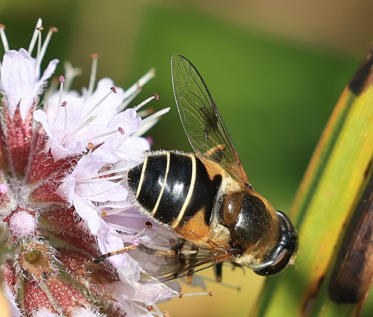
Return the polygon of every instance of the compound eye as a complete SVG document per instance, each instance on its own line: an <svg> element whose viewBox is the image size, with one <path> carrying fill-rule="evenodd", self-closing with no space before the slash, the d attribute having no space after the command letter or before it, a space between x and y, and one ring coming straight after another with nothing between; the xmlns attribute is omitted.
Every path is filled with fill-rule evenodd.
<svg viewBox="0 0 373 317"><path fill-rule="evenodd" d="M264 264L256 268L254 268L254 272L259 275L271 275L279 272L286 267L297 248L297 236L294 228L288 217L284 213L277 211L277 216L279 217L280 227L280 234L279 239L277 245L274 250L269 256L268 261Z"/></svg>
<svg viewBox="0 0 373 317"><path fill-rule="evenodd" d="M250 249L258 243L269 231L272 225L272 217L262 200L256 196L246 193L245 194L242 203L241 209L230 229L232 245L236 247L239 246L244 250Z"/></svg>

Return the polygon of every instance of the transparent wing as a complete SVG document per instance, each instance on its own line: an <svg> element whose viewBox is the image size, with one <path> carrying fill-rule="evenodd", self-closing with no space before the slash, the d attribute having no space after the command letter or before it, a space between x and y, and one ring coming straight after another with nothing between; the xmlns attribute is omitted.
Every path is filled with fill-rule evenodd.
<svg viewBox="0 0 373 317"><path fill-rule="evenodd" d="M163 281L171 280L176 278L180 278L193 273L207 268L231 259L232 255L227 252L210 248L197 248L192 242L181 239L175 244L174 253L167 254L164 252L147 247L144 245L140 245L138 249L134 251L131 251L131 256L142 263L142 266L147 273Z"/></svg>
<svg viewBox="0 0 373 317"><path fill-rule="evenodd" d="M249 183L237 153L231 141L215 103L212 98L205 83L197 70L189 60L182 56L178 55L172 57L171 66L173 89L178 111L185 131L191 145L195 152L218 163L234 177L248 185Z"/></svg>

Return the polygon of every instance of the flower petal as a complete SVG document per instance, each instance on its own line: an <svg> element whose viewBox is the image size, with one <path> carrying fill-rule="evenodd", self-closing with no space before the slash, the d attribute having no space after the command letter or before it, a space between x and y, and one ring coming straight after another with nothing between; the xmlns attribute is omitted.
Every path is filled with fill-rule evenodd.
<svg viewBox="0 0 373 317"><path fill-rule="evenodd" d="M55 70L59 61L58 59L52 59L54 60L50 61L42 76L38 82L36 84L34 88L34 93L37 95L41 94L43 89L45 85L47 80L51 77Z"/></svg>
<svg viewBox="0 0 373 317"><path fill-rule="evenodd" d="M67 175L64 179L62 183L58 188L57 190L57 194L63 198L68 202L71 204L74 198L74 194L76 185L76 180L73 176L69 175Z"/></svg>
<svg viewBox="0 0 373 317"><path fill-rule="evenodd" d="M22 110L21 113L25 113L25 108L29 108L32 106L33 98L32 92L35 84L35 71L36 61L23 49L18 50L20 51L11 50L5 53L2 64L1 75L1 92L6 96L8 110L11 116L13 115L19 103Z"/></svg>
<svg viewBox="0 0 373 317"><path fill-rule="evenodd" d="M96 208L90 203L89 202L79 198L80 197L75 196L73 200L73 203L76 210L79 215L87 224L90 230L93 235L96 235L98 231L100 226L101 220L100 216L99 216Z"/></svg>
<svg viewBox="0 0 373 317"><path fill-rule="evenodd" d="M7 109L12 117L19 104L20 108L20 112L23 119L35 102L38 95L42 92L42 88L45 83L45 80L49 78L55 69L58 62L56 59L50 62L42 78L39 81L39 70L36 69L37 65L36 60L30 56L28 52L22 48L18 51L10 50L4 54L1 71L0 90L5 95L7 102Z"/></svg>
<svg viewBox="0 0 373 317"><path fill-rule="evenodd" d="M128 192L126 188L120 184L109 181L106 181L102 178L97 181L87 182L81 184L77 184L75 194L82 198L86 198L93 201L97 202L116 201L121 201L127 199Z"/></svg>
<svg viewBox="0 0 373 317"><path fill-rule="evenodd" d="M104 315L102 315L97 312L95 312L86 308L82 307L76 307L71 310L71 316L74 317L104 317Z"/></svg>
<svg viewBox="0 0 373 317"><path fill-rule="evenodd" d="M111 291L110 294L120 302L124 300L133 300L141 302L147 305L152 305L156 303L162 301L166 301L179 295L179 291L172 289L164 284L157 282L151 283L153 282L141 283L137 282L132 285L124 283L119 282L115 282L110 286Z"/></svg>
<svg viewBox="0 0 373 317"><path fill-rule="evenodd" d="M6 284L3 284L3 286L4 294L6 298L9 305L9 309L12 317L20 317L21 315L20 311L16 303L15 298L13 294L9 288Z"/></svg>
<svg viewBox="0 0 373 317"><path fill-rule="evenodd" d="M113 251L117 251L123 249L124 245L122 239L116 236L115 231L108 226L102 221L100 228L97 233L97 240L99 248L102 254L106 254ZM116 267L123 266L126 262L127 258L125 254L120 254L109 257L108 260Z"/></svg>

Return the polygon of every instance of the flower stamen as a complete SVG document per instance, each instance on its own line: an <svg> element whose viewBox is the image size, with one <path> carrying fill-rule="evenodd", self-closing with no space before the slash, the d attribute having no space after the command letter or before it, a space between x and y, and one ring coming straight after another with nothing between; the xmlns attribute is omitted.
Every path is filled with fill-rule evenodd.
<svg viewBox="0 0 373 317"><path fill-rule="evenodd" d="M38 31L37 44L37 52L36 56L39 56L40 54L42 43L42 32L40 32L44 30L44 28L45 27L41 26L39 27L38 28L39 33Z"/></svg>
<svg viewBox="0 0 373 317"><path fill-rule="evenodd" d="M65 77L62 75L60 75L58 79L58 80L60 84L59 95L58 106L59 104L58 112L60 108L63 108L64 110L64 130L66 130L67 124L67 111L66 107L67 103L66 101L62 101L63 94L64 88Z"/></svg>
<svg viewBox="0 0 373 317"><path fill-rule="evenodd" d="M147 131L157 123L160 117L166 113L170 110L170 107L166 108L165 108L153 114L146 118L142 121L141 126L138 131L137 131L132 135L136 136L140 136Z"/></svg>
<svg viewBox="0 0 373 317"><path fill-rule="evenodd" d="M152 68L135 83L125 91L124 100L120 106L118 108L118 112L124 110L128 105L140 92L143 86L151 79L155 76L155 72L153 68Z"/></svg>
<svg viewBox="0 0 373 317"><path fill-rule="evenodd" d="M160 97L156 94L154 94L154 95L146 99L136 106L134 108L135 111L137 111L147 104L153 100L158 100L159 98Z"/></svg>
<svg viewBox="0 0 373 317"><path fill-rule="evenodd" d="M59 83L60 83L59 96L59 100L58 105L61 106L62 106L62 99L64 88L65 77L62 75L60 75L58 79Z"/></svg>
<svg viewBox="0 0 373 317"><path fill-rule="evenodd" d="M152 108L148 108L148 109L141 111L137 112L138 116L142 118L153 114L154 113L154 109Z"/></svg>
<svg viewBox="0 0 373 317"><path fill-rule="evenodd" d="M65 62L64 65L65 70L65 74L66 82L65 80L64 90L66 91L70 90L71 84L72 86L73 79L81 74L81 70L80 68L76 68L71 65L71 63L67 62Z"/></svg>
<svg viewBox="0 0 373 317"><path fill-rule="evenodd" d="M63 144L72 137L79 131L84 128L87 124L93 121L94 121L96 116L92 116L90 117L74 130L69 133L70 134L65 135L65 136L61 142L61 144Z"/></svg>
<svg viewBox="0 0 373 317"><path fill-rule="evenodd" d="M36 42L39 36L41 30L40 29L42 26L42 19L40 18L38 18L31 41L28 49L28 53L31 55L34 48Z"/></svg>
<svg viewBox="0 0 373 317"><path fill-rule="evenodd" d="M5 52L0 62L1 74L0 83L4 106L0 111L0 117L7 119L0 125L7 140L1 147L7 155L3 162L5 172L0 175L0 204L3 214L3 225L7 226L6 234L13 254L0 269L12 307L17 315L51 316L56 315L87 316L112 314L123 316L133 312L160 317L165 315L156 306L157 302L168 300L171 294L178 294L179 286L165 284L146 269L147 265L136 255L144 253L160 257L175 257L178 239L176 235L142 213L131 192L125 176L129 169L141 163L150 147L144 138L132 137L141 126L142 119L136 109L148 117L144 124L158 119L145 105L159 96L154 95L133 108L121 112L140 91L145 83L154 76L154 70L150 70L127 91L113 83L110 78L97 79L98 54L92 55L90 80L81 92L70 89L73 78L81 72L66 63L63 75L54 77L48 90L47 85L57 66L59 59L52 59L44 69L47 48L56 29L51 27L48 32L43 33L43 21L39 18L33 26L28 47L15 50L9 48L4 25L0 25L0 40ZM112 265L93 265L107 259ZM66 280L66 275L73 276L73 284ZM58 233L58 241L53 237ZM40 104L45 108L38 109Z"/></svg>
<svg viewBox="0 0 373 317"><path fill-rule="evenodd" d="M99 55L97 54L93 54L90 56L92 61L91 68L91 70L89 82L87 94L87 98L88 97L92 94L94 88L96 77L97 71L98 59Z"/></svg>
<svg viewBox="0 0 373 317"><path fill-rule="evenodd" d="M7 38L5 31L5 25L1 24L0 25L0 35L4 50L6 53L9 49L9 46Z"/></svg>
<svg viewBox="0 0 373 317"><path fill-rule="evenodd" d="M95 183L110 181L114 181L123 179L123 175L114 175L114 176L102 178L98 177L95 177L87 179L79 180L79 183L90 183L97 182ZM112 174L112 172L108 173L111 174Z"/></svg>
<svg viewBox="0 0 373 317"><path fill-rule="evenodd" d="M96 135L94 139L90 139L90 142L88 143L93 143L92 140L97 140L101 138L103 138L110 135L113 135L119 132L121 135L125 135L123 134L125 133L122 127L118 127L117 129L110 131L97 135Z"/></svg>
<svg viewBox="0 0 373 317"><path fill-rule="evenodd" d="M174 295L173 297L183 298L184 297L201 296L213 296L213 294L210 290L210 292L203 292L187 293L183 293L181 290L178 295Z"/></svg>
<svg viewBox="0 0 373 317"><path fill-rule="evenodd" d="M125 134L124 129L122 127L118 127L118 131L123 135Z"/></svg>
<svg viewBox="0 0 373 317"><path fill-rule="evenodd" d="M126 171L128 169L121 168L117 168L119 169L113 169L102 172L97 173L95 177L79 180L82 181L91 181L95 179L98 179L107 180L107 178L103 178L101 177L105 176L118 173L122 173ZM123 178L123 175L120 175L121 178Z"/></svg>
<svg viewBox="0 0 373 317"><path fill-rule="evenodd" d="M40 66L44 57L48 46L50 41L53 34L54 33L58 31L59 30L55 27L51 27L41 48L37 55L37 65L36 69L40 69Z"/></svg>
<svg viewBox="0 0 373 317"><path fill-rule="evenodd" d="M48 101L51 97L53 93L57 90L58 83L58 79L55 77L53 77L51 81L50 85L47 89L44 95L42 104L44 105L44 110L47 111L48 109Z"/></svg>
<svg viewBox="0 0 373 317"><path fill-rule="evenodd" d="M100 99L98 103L96 103L89 112L86 116L86 117L93 113L112 93L116 93L117 92L115 87L111 87L110 89L110 93L109 91L105 96Z"/></svg>

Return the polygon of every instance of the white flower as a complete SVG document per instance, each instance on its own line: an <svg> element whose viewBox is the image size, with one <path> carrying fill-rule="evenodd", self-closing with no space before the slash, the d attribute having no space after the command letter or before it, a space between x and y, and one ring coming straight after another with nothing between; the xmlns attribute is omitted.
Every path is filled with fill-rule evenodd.
<svg viewBox="0 0 373 317"><path fill-rule="evenodd" d="M119 283L113 283L110 289L112 296L118 300L118 302L127 307L129 306L134 308L134 311L127 311L129 316L133 317L144 316L152 316L152 314L140 306L136 307L138 303L148 303L149 306L151 306L158 302L166 301L179 296L179 288L177 284L172 284L173 288L155 281L154 282L140 283L131 284ZM141 307L143 311L141 313Z"/></svg>
<svg viewBox="0 0 373 317"><path fill-rule="evenodd" d="M100 169L108 163L105 159L104 154L98 153L103 151L97 150L82 157L78 162L72 173L65 177L61 185L56 192L66 199L66 201L74 206L79 215L85 220L89 227L92 234L96 235L100 225L100 219L99 210L94 203L102 203L101 207L118 207L118 203L125 202L129 191L120 183L105 180L105 178L96 178ZM93 178L95 180L89 181Z"/></svg>
<svg viewBox="0 0 373 317"><path fill-rule="evenodd" d="M37 98L42 92L47 80L53 73L58 63L57 59L52 60L48 65L42 76L40 78L40 65L34 57L33 59L26 50L21 48L19 51L14 50L10 50L6 52L2 60L0 80L0 91L5 97L6 95L8 112L12 117L18 106L20 109L21 117L24 119L26 115L37 102Z"/></svg>
<svg viewBox="0 0 373 317"><path fill-rule="evenodd" d="M158 263L153 263L137 247L141 244L150 248L169 248L169 240L176 238L173 232L157 224L147 225L149 218L141 213L129 196L124 179L125 171L143 161L144 152L150 149L148 141L141 137L169 109L164 109L144 118L137 111L158 96L152 96L133 108L126 108L155 73L151 70L127 90L116 86L109 78L99 80L95 89L97 57L93 57L92 72L88 88L83 88L81 93L69 89L76 71L68 65L65 76L59 76L60 89L51 87L45 92L43 100L39 100L48 79L56 69L57 60L52 60L43 73L39 70L54 28L50 30L44 42L42 42L42 24L39 18L28 49L10 50L3 28L0 24L0 34L5 52L0 65L0 89L2 100L0 132L5 142L1 143L0 169L0 217L10 236L6 240L14 254L5 259L0 269L5 285L6 295L15 316L119 316L148 316L161 315L155 304L179 295L178 284L166 284L151 276L159 271ZM109 260L97 263L100 258Z"/></svg>
<svg viewBox="0 0 373 317"><path fill-rule="evenodd" d="M136 116L136 112L132 109L128 109L123 112L117 112L127 96L121 88L113 88L113 82L109 79L103 79L98 84L96 91L90 96L83 95L79 96L76 92L62 93L62 97L56 92L49 100L47 107L47 111L39 110L35 111L34 118L42 124L45 131L49 137L47 147L52 150L53 157L57 160L70 155L79 154L85 151L89 144L98 145L110 138L114 134L122 134L129 136L141 126L141 118Z"/></svg>
<svg viewBox="0 0 373 317"><path fill-rule="evenodd" d="M102 254L106 254L110 252L121 250L124 248L124 243L122 239L118 236L114 229L109 227L104 221L100 221L100 225L97 234L97 240L99 248ZM108 260L116 267L120 267L128 265L128 263L132 261L132 258L129 257L128 254L122 253L124 254L119 254L111 256ZM136 263L138 267L131 271L132 275L136 270L136 275L139 270L139 265L140 264Z"/></svg>

